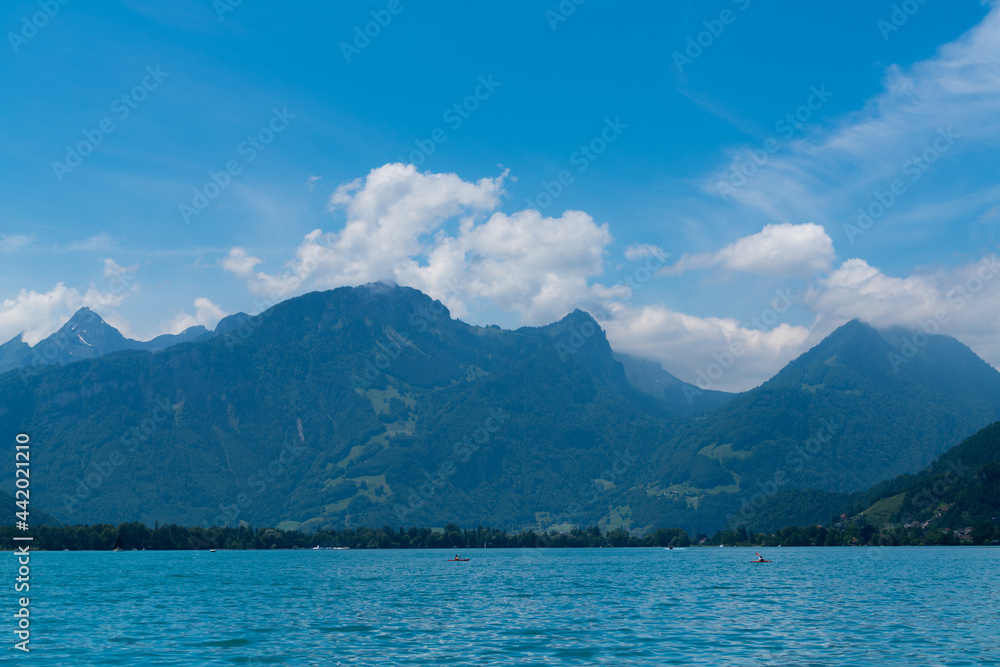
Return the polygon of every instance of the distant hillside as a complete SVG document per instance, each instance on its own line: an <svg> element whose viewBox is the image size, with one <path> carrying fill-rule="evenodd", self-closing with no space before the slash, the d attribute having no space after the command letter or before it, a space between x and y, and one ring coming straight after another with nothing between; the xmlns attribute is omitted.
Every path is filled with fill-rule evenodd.
<svg viewBox="0 0 1000 667"><path fill-rule="evenodd" d="M15 525L18 520L15 513L23 511L16 505L17 501L14 497L7 493L0 491L0 525L11 526ZM33 504L29 504L29 519L28 523L31 527L43 525L52 526L56 526L63 525L57 519L49 514L38 509Z"/></svg>
<svg viewBox="0 0 1000 667"><path fill-rule="evenodd" d="M785 490L774 495L745 521L733 522L730 527L759 532L772 532L788 526L821 525L840 528L864 535L874 543L889 544L956 543L967 541L981 544L995 537L1000 530L1000 421L981 430L945 453L924 470L912 475L903 475L882 482L868 490L845 495L814 491Z"/></svg>
<svg viewBox="0 0 1000 667"><path fill-rule="evenodd" d="M735 394L713 390L703 390L696 386L684 382L664 370L658 362L638 359L621 353L614 353L614 358L622 364L628 381L636 388L653 396L666 405L680 413L686 413L714 408L730 400Z"/></svg>
<svg viewBox="0 0 1000 667"><path fill-rule="evenodd" d="M494 327L473 327L452 319L443 305L410 288L373 285L308 294L282 303L220 336L170 347L162 352L126 351L43 370L26 379L10 373L0 377L0 428L30 432L34 441L50 443L45 464L33 469L33 496L67 522L144 520L194 525L248 521L258 526L282 522L318 526L489 522L514 528L545 517L590 524L608 513L613 494L668 435L673 419L668 409L631 386L598 325L581 311L547 327L510 332ZM590 331L582 344L572 337L574 329Z"/></svg>
<svg viewBox="0 0 1000 667"><path fill-rule="evenodd" d="M899 332L880 333L867 324L855 321L844 325L761 386L732 398L706 419L691 422L678 429L670 443L659 450L646 485L646 494L685 501L688 510L697 510L699 521L710 518L713 526L736 520L747 522L757 516L760 503L784 489L812 489L839 495L864 490L887 478L918 471L962 439L1000 417L1000 374L954 338L933 335L914 357L899 363L900 349L893 344ZM637 495L629 502L640 525L663 510ZM818 511L825 512L838 502L834 494Z"/></svg>
<svg viewBox="0 0 1000 667"><path fill-rule="evenodd" d="M850 322L757 389L731 397L713 392L695 393L660 368L615 354L594 318L578 310L552 325L510 331L455 321L442 304L411 288L376 284L314 293L287 300L255 317L231 316L212 331L156 352L132 349L0 375L0 431L30 433L34 442L46 443L44 464L32 464L32 502L64 522L129 522L305 527L479 524L515 529L527 526L564 530L575 524L637 530L679 525L691 532L711 532L734 520L825 519L844 497L897 474L918 472L953 444L1000 416L1000 375L956 340L935 336L904 364L893 363L893 338L859 322ZM64 347L77 355L123 343L88 314L68 329L83 347ZM787 504L769 519L759 500L783 501L793 489L816 489L806 505ZM11 471L0 469L0 488L12 490Z"/></svg>
<svg viewBox="0 0 1000 667"><path fill-rule="evenodd" d="M193 326L178 334L164 334L144 342L126 338L116 329L108 324L97 314L85 307L77 311L68 322L55 333L39 342L33 347L23 342L20 334L9 341L0 346L0 374L15 369L23 369L49 365L60 365L86 359L90 359L125 350L136 350L159 351L180 343L209 338L214 334L202 326ZM248 317L241 313L224 319L237 325ZM228 331L228 326L221 331Z"/></svg>
<svg viewBox="0 0 1000 667"><path fill-rule="evenodd" d="M957 530L973 527L984 531L1000 524L1000 421L982 430L947 452L926 469L915 475L905 475L878 485L855 500L852 509L846 510L851 516L882 528L891 525L897 530L918 530L924 533L952 534Z"/></svg>

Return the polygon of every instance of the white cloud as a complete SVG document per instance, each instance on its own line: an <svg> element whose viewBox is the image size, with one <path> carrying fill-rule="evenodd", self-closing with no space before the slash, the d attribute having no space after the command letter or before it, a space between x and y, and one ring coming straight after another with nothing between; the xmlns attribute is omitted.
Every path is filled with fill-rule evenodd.
<svg viewBox="0 0 1000 667"><path fill-rule="evenodd" d="M768 331L752 329L732 318L702 318L675 311L661 304L635 308L622 303L609 307L610 319L601 322L614 349L638 357L658 361L668 371L681 379L704 389L728 391L743 391L759 384L771 377L775 372L802 352L810 334L809 328L783 323ZM786 303L775 302L777 308L786 309Z"/></svg>
<svg viewBox="0 0 1000 667"><path fill-rule="evenodd" d="M313 191L316 185L322 178L322 176L310 175L306 180L305 184L309 192Z"/></svg>
<svg viewBox="0 0 1000 667"><path fill-rule="evenodd" d="M138 270L139 265L135 264L127 266L120 265L110 258L105 258L102 260L103 266L103 276L108 281L120 281L124 283L129 283L133 282Z"/></svg>
<svg viewBox="0 0 1000 667"><path fill-rule="evenodd" d="M66 323L75 312L84 306L90 308L128 337L130 331L128 323L116 310L131 295L139 292L139 285L136 281L138 265L122 266L109 257L101 260L103 280L98 284L91 284L84 292L60 282L47 292L39 292L32 290L22 290L14 297L0 302L0 344L23 332L22 339L31 346L53 333Z"/></svg>
<svg viewBox="0 0 1000 667"><path fill-rule="evenodd" d="M1000 327L1000 303L989 292L1000 287L1000 280L977 289L977 300L956 309L949 291L973 276L980 262L950 270L925 271L905 278L889 277L860 259L849 259L831 271L835 255L832 241L820 224L772 224L717 251L684 257L666 272L674 274L700 267L718 267L730 271L786 276L812 284L800 305L815 315L811 325L785 324L788 300L760 325L742 323L730 317L695 317L658 303L639 307L629 303L633 291L625 285L607 286L597 282L605 272L604 257L612 239L609 229L581 211L568 211L559 217L546 217L537 211L498 212L505 175L470 183L453 174L420 173L413 167L391 163L339 188L331 199L332 209L347 211L346 222L336 231L315 230L306 235L282 273L261 272L260 259L237 247L221 262L224 269L245 280L252 292L277 300L308 291L385 280L411 286L445 302L455 316L466 318L484 305L516 313L525 324L547 324L579 306L598 315L615 350L658 361L683 380L713 389L744 390L763 382L837 326L856 317L883 328L897 324L913 326L947 307L954 309L943 332L958 337L995 363L1000 359L1000 343L988 341ZM668 255L655 245L632 244L625 251L626 260L660 260ZM199 320L196 316L178 317L173 326L176 331Z"/></svg>
<svg viewBox="0 0 1000 667"><path fill-rule="evenodd" d="M652 257L660 260L664 260L670 255L658 246L650 244L640 244L636 243L627 247L624 253L626 259L630 261Z"/></svg>
<svg viewBox="0 0 1000 667"><path fill-rule="evenodd" d="M203 326L210 330L214 329L220 320L228 314L206 297L199 297L194 300L195 314L191 315L185 311L180 312L172 319L161 327L161 333L180 333L191 327L199 325Z"/></svg>
<svg viewBox="0 0 1000 667"><path fill-rule="evenodd" d="M0 252L15 252L33 243L36 239L35 234L28 234L26 235L0 235Z"/></svg>
<svg viewBox="0 0 1000 667"><path fill-rule="evenodd" d="M806 294L806 303L819 317L815 329L821 334L851 319L860 319L878 328L897 326L935 330L953 336L971 347L995 366L1000 366L1000 339L996 336L1000 328L1000 262L996 253L990 253L979 259L954 268L920 272L903 278L889 276L859 259L849 259Z"/></svg>
<svg viewBox="0 0 1000 667"><path fill-rule="evenodd" d="M101 232L84 239L71 242L63 246L56 246L56 251L75 252L107 252L113 250L114 244L113 238L107 232Z"/></svg>
<svg viewBox="0 0 1000 667"><path fill-rule="evenodd" d="M813 309L824 317L843 321L859 318L877 327L885 327L901 324L909 324L932 315L944 300L935 284L935 276L911 276L907 278L896 278L885 275L861 259L854 258L846 261L809 292L808 299Z"/></svg>
<svg viewBox="0 0 1000 667"><path fill-rule="evenodd" d="M462 293L456 302L485 297L504 310L518 312L525 323L541 323L563 315L588 293L588 277L603 273L602 255L611 238L606 226L598 226L586 213L569 211L559 218L544 217L536 211L528 210L509 215L497 213L483 224L469 227L458 237L439 247L425 267L411 262L401 276L430 286L443 285L445 279L462 286Z"/></svg>
<svg viewBox="0 0 1000 667"><path fill-rule="evenodd" d="M0 305L0 343L5 342L23 331L22 340L31 346L57 330L79 309L86 306L104 316L123 302L128 295L127 291L116 294L108 291L101 291L92 285L84 294L75 288L68 288L61 282L47 292L41 293L31 290L21 290L15 298L5 299Z"/></svg>
<svg viewBox="0 0 1000 667"><path fill-rule="evenodd" d="M889 276L859 258L848 259L828 275L821 277L805 292L801 305L816 316L807 327L782 323L765 332L730 318L697 317L673 310L660 303L639 308L620 302L605 302L606 315L601 321L615 350L658 361L679 378L705 388L742 392L767 380L791 360L805 352L832 331L852 319L860 319L881 330L896 326L953 336L998 368L1000 364L1000 256L991 253L956 267L919 271L904 277ZM762 316L772 306L777 313L761 319L781 322L792 300L781 297L763 306Z"/></svg>
<svg viewBox="0 0 1000 667"><path fill-rule="evenodd" d="M562 315L589 296L588 279L603 273L603 253L612 239L606 225L598 225L584 212L568 211L556 219L531 210L508 214L495 211L500 202L507 173L470 183L453 174L420 173L413 165L387 164L356 180L338 187L331 199L331 210L346 210L347 222L340 231L328 232L318 229L306 235L284 274L274 275L255 270L261 260L236 247L222 263L225 269L246 280L253 293L276 298L318 289L386 280L415 287L445 302L459 316L464 316L476 300L485 299L504 310L517 312L525 323L542 323Z"/></svg>
<svg viewBox="0 0 1000 667"><path fill-rule="evenodd" d="M883 90L862 109L829 128L806 127L806 137L796 140L780 139L781 151L769 156L765 164L753 168L745 182L735 170L736 163L747 163L745 157L704 178L702 190L720 196L720 183L735 187L724 195L781 222L821 215L830 216L825 221L842 223L842 215L869 201L875 188L885 190L894 179L903 179L908 188L904 203L895 205L893 216L926 199L946 199L955 194L945 189L919 187L920 195L908 192L918 189L903 171L904 164L916 154L950 143L940 139L942 132L962 135L939 153L942 162L954 163L960 153L964 160L978 160L984 178L957 184L962 197L972 190L993 185L988 172L995 153L981 149L1000 146L1000 57L1000 6L995 3L988 15L964 36L944 46L932 57L905 70L897 66L887 67ZM937 179L948 177L945 170L931 165ZM967 162L960 174L965 179L970 171ZM741 148L732 153L743 155Z"/></svg>
<svg viewBox="0 0 1000 667"><path fill-rule="evenodd" d="M728 270L768 275L791 275L810 276L820 271L828 270L835 255L832 241L822 226L812 223L795 225L786 223L766 225L761 232L740 239L718 251L691 255L686 254L676 263L662 270L663 275L677 275L690 270L719 266Z"/></svg>

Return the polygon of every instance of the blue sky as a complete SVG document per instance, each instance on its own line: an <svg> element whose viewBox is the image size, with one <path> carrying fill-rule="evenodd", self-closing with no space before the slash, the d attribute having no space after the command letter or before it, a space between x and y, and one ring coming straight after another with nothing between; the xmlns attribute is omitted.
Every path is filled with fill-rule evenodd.
<svg viewBox="0 0 1000 667"><path fill-rule="evenodd" d="M251 0L86 3L7 2L2 16L0 216L0 340L19 334L33 344L87 304L128 335L142 339L260 307L312 290L385 279L411 285L441 299L464 321L510 327L554 321L577 306L596 313L616 349L658 360L672 373L706 387L737 390L753 387L847 319L940 330L960 338L994 365L1000 364L1000 280L992 281L1000 206L996 169L1000 136L1000 9L975 1L847 2L822 4L744 0L693 3L509 2L491 7L406 0L282 5Z"/></svg>

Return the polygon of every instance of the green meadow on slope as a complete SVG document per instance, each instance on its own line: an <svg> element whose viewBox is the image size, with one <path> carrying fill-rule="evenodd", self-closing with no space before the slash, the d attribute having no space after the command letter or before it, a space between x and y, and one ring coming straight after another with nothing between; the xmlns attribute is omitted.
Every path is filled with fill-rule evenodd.
<svg viewBox="0 0 1000 667"><path fill-rule="evenodd" d="M374 285L303 295L161 351L129 350L0 376L0 428L30 433L34 444L32 505L67 523L142 521L198 526L252 524L308 529L392 525L489 525L513 529L599 525L640 531L677 525L693 532L715 532L759 494L775 502L791 491L811 489L815 499L861 491L899 474L916 473L961 440L1000 416L1000 375L957 340L936 335L904 364L893 363L902 332L879 332L860 322L850 322L756 389L732 397L687 386L660 369L615 354L594 319L579 310L553 325L515 330L470 326L451 318L443 305L410 288ZM789 505L784 519L804 511Z"/></svg>

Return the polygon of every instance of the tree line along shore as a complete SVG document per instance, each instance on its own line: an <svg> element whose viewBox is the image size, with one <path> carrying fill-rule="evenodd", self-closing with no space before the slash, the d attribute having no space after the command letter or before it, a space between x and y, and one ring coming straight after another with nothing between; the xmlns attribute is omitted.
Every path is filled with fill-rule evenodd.
<svg viewBox="0 0 1000 667"><path fill-rule="evenodd" d="M236 550L328 548L385 549L441 548L450 549L495 548L613 548L719 546L892 546L915 545L996 545L1000 539L1000 529L990 525L974 527L967 531L925 533L896 526L880 528L856 525L828 528L823 526L789 527L770 533L755 533L744 528L718 531L712 538L702 533L693 538L681 528L656 529L640 537L620 528L602 531L596 526L563 532L526 530L514 533L494 528L461 529L457 524L447 524L444 528L412 527L395 529L389 526L374 528L363 527L309 532L245 526L204 528L156 524L152 529L139 521L131 523L33 527L29 533L9 526L0 526L0 543L6 551L14 548L14 537L31 535L32 550L110 551L117 545L124 550L186 550L219 549Z"/></svg>

